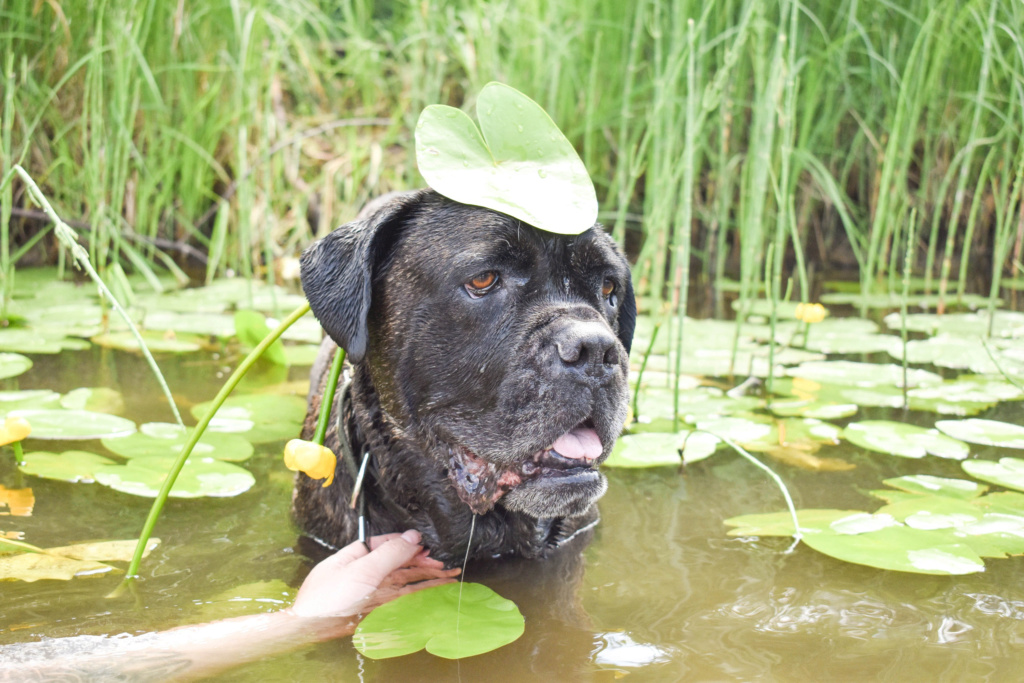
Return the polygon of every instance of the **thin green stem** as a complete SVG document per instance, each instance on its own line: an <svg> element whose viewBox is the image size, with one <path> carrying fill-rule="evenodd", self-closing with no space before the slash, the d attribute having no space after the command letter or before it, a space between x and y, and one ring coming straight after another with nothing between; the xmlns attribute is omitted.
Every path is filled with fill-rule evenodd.
<svg viewBox="0 0 1024 683"><path fill-rule="evenodd" d="M77 233L69 226L61 220L30 175L19 165L15 165L14 169L25 183L29 193L54 224L54 231L59 240L72 255L78 265L86 271L104 296L125 322L139 345L140 350L161 388L178 425L184 428L184 424L170 390L163 375L133 321L93 267L87 252L77 241Z"/></svg>
<svg viewBox="0 0 1024 683"><path fill-rule="evenodd" d="M345 350L339 347L334 357L326 385L321 397L320 412L312 441L319 445L323 445L330 420L330 416L339 379L343 369L345 357Z"/></svg>
<svg viewBox="0 0 1024 683"><path fill-rule="evenodd" d="M281 337L283 333L310 310L308 302L296 309L273 330L247 355L225 383L213 400L208 411L191 432L187 441L177 459L170 469L155 499L145 522L126 575L126 582L137 577L140 564L147 544L177 477L191 453L220 407L250 369L270 346ZM114 593L121 591L120 586Z"/></svg>

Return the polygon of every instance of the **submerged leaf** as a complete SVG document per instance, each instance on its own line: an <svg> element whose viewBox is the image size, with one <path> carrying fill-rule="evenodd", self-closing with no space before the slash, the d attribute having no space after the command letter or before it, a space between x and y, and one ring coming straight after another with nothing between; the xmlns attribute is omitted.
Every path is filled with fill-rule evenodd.
<svg viewBox="0 0 1024 683"><path fill-rule="evenodd" d="M359 625L353 637L353 645L364 655L372 659L384 659L413 653L423 649L437 656L449 659L465 658L494 650L518 639L524 631L524 619L515 604L482 585L474 583L452 583L410 593L374 609Z"/></svg>
<svg viewBox="0 0 1024 683"><path fill-rule="evenodd" d="M22 553L20 554L0 557L0 580L16 579L31 582L43 579L69 580L75 577L116 571L114 567L94 561L85 561L43 553Z"/></svg>
<svg viewBox="0 0 1024 683"><path fill-rule="evenodd" d="M80 388L70 391L60 399L60 406L69 410L86 410L117 415L125 411L125 403L121 392L107 387L98 387L94 388Z"/></svg>

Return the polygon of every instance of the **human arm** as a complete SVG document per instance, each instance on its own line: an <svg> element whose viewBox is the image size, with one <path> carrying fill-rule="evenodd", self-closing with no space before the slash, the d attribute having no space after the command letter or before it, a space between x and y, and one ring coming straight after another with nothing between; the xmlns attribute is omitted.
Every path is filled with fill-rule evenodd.
<svg viewBox="0 0 1024 683"><path fill-rule="evenodd" d="M304 582L292 606L280 611L179 628L118 642L116 648L99 654L83 653L37 662L21 662L9 668L0 663L0 681L67 680L93 680L119 676L141 681L191 680L210 675L224 669L308 644L352 634L362 615L379 605L406 593L452 581L458 570L444 570L442 563L429 557L420 544L420 535L414 531L371 538L372 553L360 543L351 544L314 567Z"/></svg>

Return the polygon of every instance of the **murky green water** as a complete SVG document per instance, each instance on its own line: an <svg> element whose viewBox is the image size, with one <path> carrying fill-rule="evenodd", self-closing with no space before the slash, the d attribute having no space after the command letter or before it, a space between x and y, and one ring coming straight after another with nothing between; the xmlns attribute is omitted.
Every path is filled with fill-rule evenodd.
<svg viewBox="0 0 1024 683"><path fill-rule="evenodd" d="M727 538L723 519L739 514L780 510L784 506L777 488L747 462L725 451L685 469L609 470L610 490L600 504L602 521L580 563L566 557L549 563L506 562L496 566L470 566L466 578L484 583L517 602L527 618L525 636L504 649L457 663L421 654L381 663L363 659L346 639L322 644L241 667L219 678L230 680L614 680L626 674L637 680L928 680L1018 680L1024 659L1024 557L987 561L986 572L962 577L941 577L887 572L839 562L802 546L787 555L788 539ZM307 566L288 516L292 475L281 464L278 445L262 446L245 466L257 476L257 487L233 499L171 500L156 531L164 543L146 560L136 601L103 597L120 581L115 576L1 584L0 644L83 634L138 633L207 620L212 613L202 603L241 584L280 579L297 586ZM0 484L31 486L37 500L31 517L0 517L0 531L24 531L26 540L43 547L103 538L135 538L151 501L99 487L19 477L8 455L0 464ZM797 506L874 510L881 504L860 491L877 488L883 478L912 473L964 477L958 463L934 458L908 460L872 455L845 442L820 453L856 464L850 472L819 473L773 464L792 489ZM113 385L126 393L130 417L138 422L168 419L143 361L129 354L95 350L35 358L37 365L8 388L48 387L63 392L79 386ZM219 386L223 362L208 355L162 362L172 389L184 404L208 400ZM1021 404L1008 402L983 415L1020 424L1024 419ZM856 419L906 419L898 410L862 409ZM1021 453L974 447L971 452L990 458Z"/></svg>

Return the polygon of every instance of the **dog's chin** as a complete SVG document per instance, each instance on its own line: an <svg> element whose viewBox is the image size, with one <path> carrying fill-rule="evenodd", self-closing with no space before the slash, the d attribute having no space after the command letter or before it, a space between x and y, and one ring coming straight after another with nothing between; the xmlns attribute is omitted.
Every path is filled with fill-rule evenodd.
<svg viewBox="0 0 1024 683"><path fill-rule="evenodd" d="M607 481L604 475L592 467L580 467L554 475L543 476L525 481L507 492L500 500L501 505L508 510L523 513L535 518L574 517L585 513L595 501L603 495L607 488Z"/></svg>
<svg viewBox="0 0 1024 683"><path fill-rule="evenodd" d="M529 454L512 459L511 463L499 464L479 456L470 448L462 445L452 445L447 448L447 475L458 496L476 514L485 514L500 501L504 508L539 518L574 516L584 513L606 490L606 480L595 467L603 458L605 449L592 421L588 420L552 439L551 444L531 450Z"/></svg>

